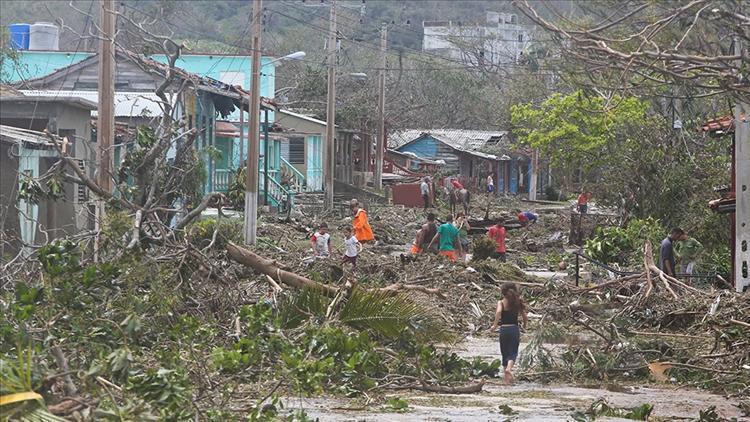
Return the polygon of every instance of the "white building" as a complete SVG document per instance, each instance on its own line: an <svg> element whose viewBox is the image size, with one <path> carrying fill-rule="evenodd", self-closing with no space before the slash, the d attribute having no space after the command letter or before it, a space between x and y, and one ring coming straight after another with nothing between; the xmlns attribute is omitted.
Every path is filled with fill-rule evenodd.
<svg viewBox="0 0 750 422"><path fill-rule="evenodd" d="M436 53L454 59L463 61L467 63L474 63L480 58L494 64L511 63L517 62L521 54L529 46L531 29L527 26L518 24L518 17L514 14L491 12L487 12L485 23L463 24L450 21L423 21L423 51Z"/></svg>

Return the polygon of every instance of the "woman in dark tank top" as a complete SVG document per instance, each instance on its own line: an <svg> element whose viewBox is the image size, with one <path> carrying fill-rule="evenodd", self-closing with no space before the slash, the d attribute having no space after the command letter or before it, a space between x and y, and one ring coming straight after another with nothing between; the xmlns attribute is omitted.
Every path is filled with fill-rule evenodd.
<svg viewBox="0 0 750 422"><path fill-rule="evenodd" d="M526 306L520 296L516 283L504 283L501 287L502 299L498 302L493 324L490 330L495 331L499 328L499 339L504 370L504 379L507 384L512 384L514 380L512 369L517 359L520 340L519 315L522 319L524 329L528 324Z"/></svg>

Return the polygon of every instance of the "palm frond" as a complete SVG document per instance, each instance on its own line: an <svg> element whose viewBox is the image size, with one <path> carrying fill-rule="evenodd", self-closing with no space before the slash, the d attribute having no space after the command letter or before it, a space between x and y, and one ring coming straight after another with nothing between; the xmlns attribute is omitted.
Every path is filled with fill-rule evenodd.
<svg viewBox="0 0 750 422"><path fill-rule="evenodd" d="M347 325L360 330L371 330L386 338L397 338L407 330L422 340L437 341L448 341L452 339L454 334L440 323L433 312L403 295L380 291L369 291L361 289L354 289L338 313L337 319Z"/></svg>
<svg viewBox="0 0 750 422"><path fill-rule="evenodd" d="M282 327L288 329L299 327L302 323L311 319L323 320L325 316L327 308L332 300L319 289L309 288L305 288L295 294L285 296L280 300L279 307L279 317Z"/></svg>
<svg viewBox="0 0 750 422"><path fill-rule="evenodd" d="M0 396L7 397L16 394L29 392L33 393L34 389L32 378L33 352L31 348L25 349L19 347L18 357L14 360L0 357ZM64 422L66 420L49 413L43 400L37 394L35 399L24 399L0 406L0 421L13 420L32 422Z"/></svg>

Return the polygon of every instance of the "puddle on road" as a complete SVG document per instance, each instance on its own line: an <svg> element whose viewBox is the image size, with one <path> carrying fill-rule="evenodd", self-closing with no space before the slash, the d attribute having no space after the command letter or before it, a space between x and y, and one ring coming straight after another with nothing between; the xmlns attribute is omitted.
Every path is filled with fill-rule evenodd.
<svg viewBox="0 0 750 422"><path fill-rule="evenodd" d="M485 385L484 392L477 394L437 394L414 391L395 392L387 397L399 397L409 402L409 411L402 413L389 411L385 406L372 405L367 411L356 408L362 404L343 399L315 398L288 398L283 400L290 409L304 408L308 416L325 421L465 421L469 422L490 421L501 421L511 417L515 420L534 421L540 422L569 420L572 412L586 409L595 399L604 398L612 405L618 407L632 407L651 402L654 406L653 416L667 420L697 418L699 411L713 405L721 417L743 420L741 412L729 401L723 397L693 389L675 390L676 386L603 385L576 386L555 384L522 383L512 386L505 386L498 380L490 380ZM484 358L499 358L498 342L491 338L468 338L453 350L465 359L480 356ZM627 421L619 418L596 418L602 421ZM508 416L506 405L516 414ZM344 410L350 407L357 410Z"/></svg>

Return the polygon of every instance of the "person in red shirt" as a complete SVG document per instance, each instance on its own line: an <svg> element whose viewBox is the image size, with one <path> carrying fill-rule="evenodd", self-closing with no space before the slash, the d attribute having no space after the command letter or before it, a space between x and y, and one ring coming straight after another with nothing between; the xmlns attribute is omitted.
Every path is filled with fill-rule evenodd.
<svg viewBox="0 0 750 422"><path fill-rule="evenodd" d="M517 218L522 227L530 228L530 226L536 223L538 219L538 215L528 211L519 212Z"/></svg>
<svg viewBox="0 0 750 422"><path fill-rule="evenodd" d="M453 178L451 182L454 188L458 190L464 189L463 185L459 182L457 178Z"/></svg>
<svg viewBox="0 0 750 422"><path fill-rule="evenodd" d="M582 191L579 195L577 199L577 204L579 213L582 214L586 214L588 209L588 202L591 198L593 193L589 192Z"/></svg>
<svg viewBox="0 0 750 422"><path fill-rule="evenodd" d="M494 257L502 262L506 262L506 229L504 226L504 220L500 219L496 224L489 229L488 233L488 237L493 240L497 244L496 249L493 257Z"/></svg>

